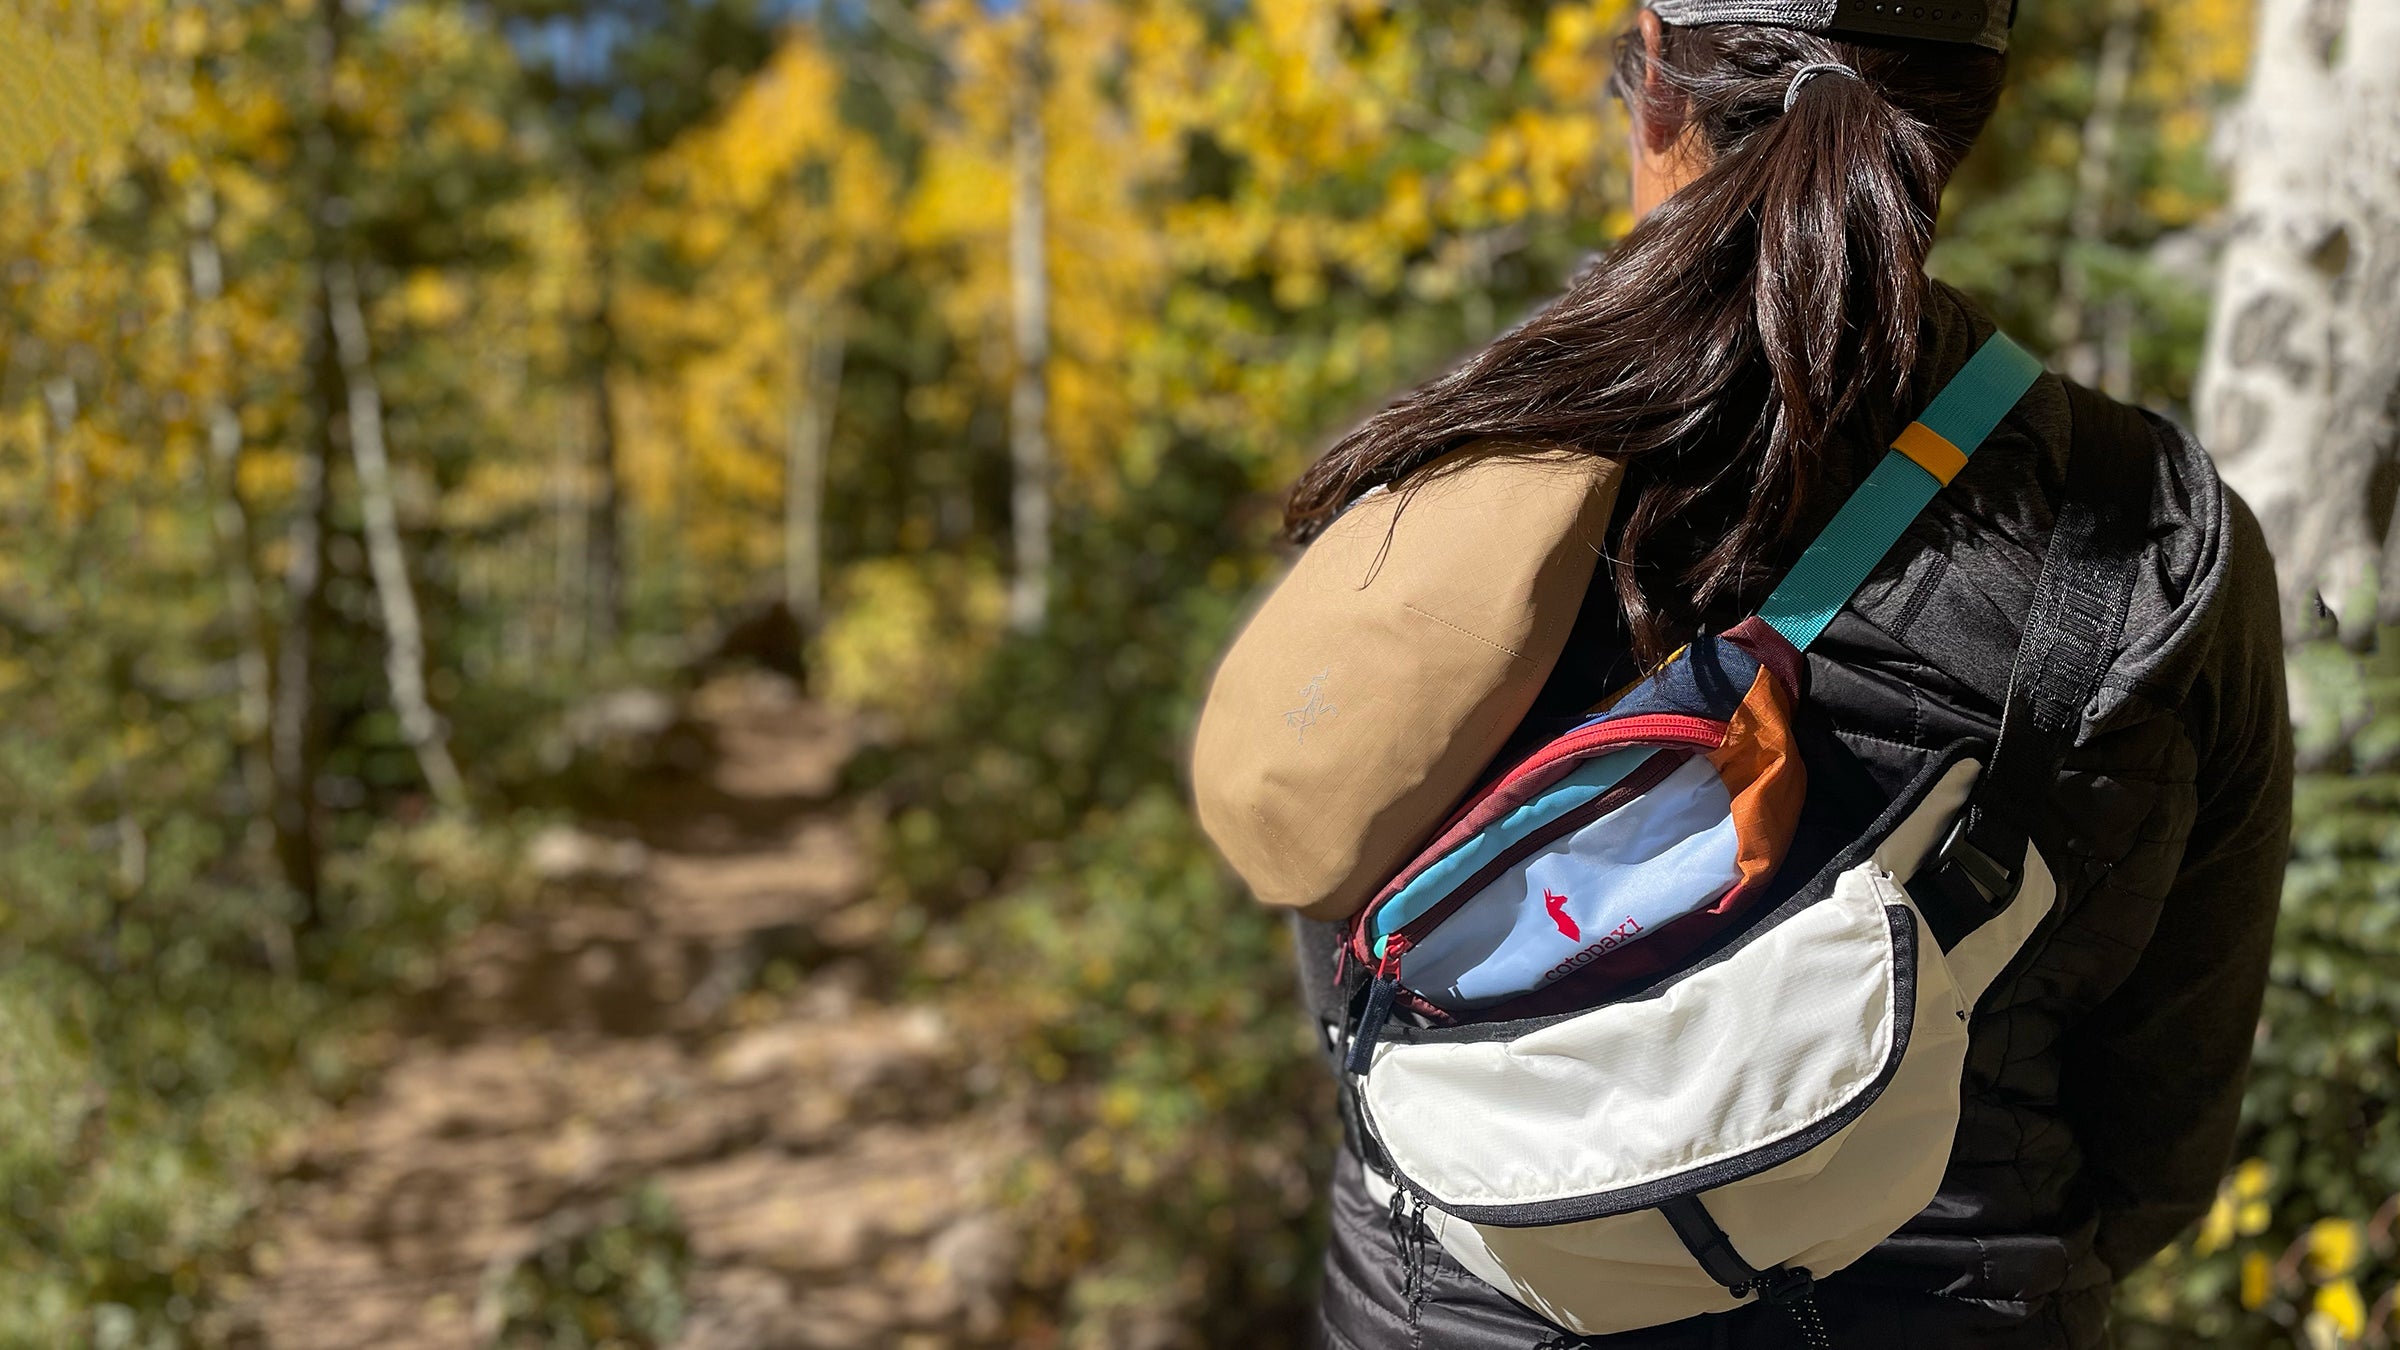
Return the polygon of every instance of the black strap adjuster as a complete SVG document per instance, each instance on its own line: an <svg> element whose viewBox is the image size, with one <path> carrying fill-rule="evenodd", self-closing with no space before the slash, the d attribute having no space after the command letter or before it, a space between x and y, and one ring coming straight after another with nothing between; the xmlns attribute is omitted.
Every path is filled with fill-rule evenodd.
<svg viewBox="0 0 2400 1350"><path fill-rule="evenodd" d="M1973 810L1961 814L1933 854L1936 879L1955 893L1955 881L1964 881L1989 910L1996 912L2015 899L2023 883L2022 863L2013 866L1996 859L1975 843L1970 826Z"/></svg>
<svg viewBox="0 0 2400 1350"><path fill-rule="evenodd" d="M1814 1280L1812 1273L1805 1267L1779 1266L1761 1273L1732 1291L1738 1296L1744 1293L1755 1293L1762 1303L1782 1304L1813 1296Z"/></svg>

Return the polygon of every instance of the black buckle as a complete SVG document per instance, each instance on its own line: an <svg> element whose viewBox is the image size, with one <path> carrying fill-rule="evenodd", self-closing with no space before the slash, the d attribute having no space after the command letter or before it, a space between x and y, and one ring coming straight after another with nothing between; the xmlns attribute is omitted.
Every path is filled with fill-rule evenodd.
<svg viewBox="0 0 2400 1350"><path fill-rule="evenodd" d="M1970 839L1968 813L1962 813L1933 855L1942 872L1955 874L1964 878L1986 906L1996 911L2017 897L2023 878L2022 868L2009 866L1992 857Z"/></svg>
<svg viewBox="0 0 2400 1350"><path fill-rule="evenodd" d="M1813 1295L1814 1277L1806 1268L1778 1266L1771 1270L1762 1272L1735 1291L1737 1297L1744 1292L1755 1293L1763 1303L1780 1304Z"/></svg>

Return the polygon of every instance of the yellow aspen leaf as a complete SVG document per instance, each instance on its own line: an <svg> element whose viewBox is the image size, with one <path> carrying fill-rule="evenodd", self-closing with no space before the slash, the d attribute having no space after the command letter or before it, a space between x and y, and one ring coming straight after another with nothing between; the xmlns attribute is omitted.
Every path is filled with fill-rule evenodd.
<svg viewBox="0 0 2400 1350"><path fill-rule="evenodd" d="M97 151L132 133L137 121L139 90L131 74L85 43L58 37L11 9L0 8L0 177L30 168L61 152Z"/></svg>
<svg viewBox="0 0 2400 1350"><path fill-rule="evenodd" d="M2264 1252L2252 1250L2243 1255L2240 1271L2239 1297L2243 1308L2254 1311L2264 1306L2271 1293L2272 1271L2271 1261Z"/></svg>

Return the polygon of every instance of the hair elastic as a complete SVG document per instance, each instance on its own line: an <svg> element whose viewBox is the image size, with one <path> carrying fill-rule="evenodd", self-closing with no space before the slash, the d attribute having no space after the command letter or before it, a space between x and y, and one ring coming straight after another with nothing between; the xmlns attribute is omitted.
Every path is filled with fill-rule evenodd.
<svg viewBox="0 0 2400 1350"><path fill-rule="evenodd" d="M1789 112L1806 83L1817 75L1835 73L1855 80L1862 78L1855 69L1843 63L1812 63L1803 66L1796 72L1788 86L1783 102L1783 112Z"/></svg>

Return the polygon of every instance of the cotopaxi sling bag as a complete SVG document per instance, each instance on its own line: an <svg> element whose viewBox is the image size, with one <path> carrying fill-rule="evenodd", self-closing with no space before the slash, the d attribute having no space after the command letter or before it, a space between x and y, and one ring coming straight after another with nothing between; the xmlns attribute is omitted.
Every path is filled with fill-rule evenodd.
<svg viewBox="0 0 2400 1350"><path fill-rule="evenodd" d="M1814 809L1795 714L1806 694L1805 649L2041 372L2029 355L1995 335L1902 434L1754 618L1692 646L1556 740L1486 778L1350 920L1345 1102L1369 1164L1369 1189L1416 1212L1459 1263L1572 1332L1601 1335L1728 1309L1753 1295L1791 1305L1814 1337L1812 1278L1846 1266L1920 1210L1938 1187L1955 1128L1970 1009L2050 909L2056 890L2025 829L2119 640L2139 539L2117 510L2147 497L2124 446L2152 443L2101 425L2123 411L2071 390L2077 427L2066 492L2018 655L1997 746L1959 745L1939 757L1863 832Z"/></svg>
<svg viewBox="0 0 2400 1350"><path fill-rule="evenodd" d="M1346 956L1373 965L1348 1031L1349 1098L1371 1160L1370 1188L1417 1209L1434 1238L1465 1267L1572 1332L1601 1335L1728 1309L1753 1296L1787 1305L1818 1344L1812 1280L1852 1263L1931 1201L1950 1157L1971 1008L2052 907L2056 887L2026 828L2120 639L2140 541L2127 447L2153 440L2093 435L2112 410L2078 392L2069 485L2023 636L1996 747L1953 746L1855 838L1805 841L1825 863L1803 878L1779 874L1809 820L1806 766L1791 719L1806 690L1802 654L1913 519L2041 373L2032 358L1997 336L1933 399L1752 620L1694 645L1571 731L1498 776L1354 920Z"/></svg>

